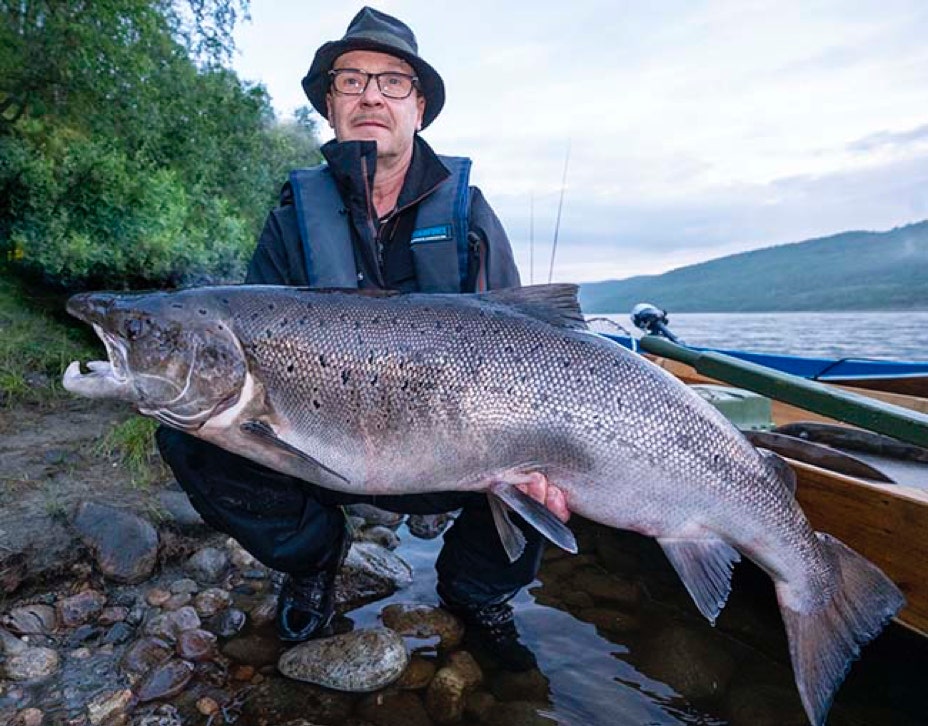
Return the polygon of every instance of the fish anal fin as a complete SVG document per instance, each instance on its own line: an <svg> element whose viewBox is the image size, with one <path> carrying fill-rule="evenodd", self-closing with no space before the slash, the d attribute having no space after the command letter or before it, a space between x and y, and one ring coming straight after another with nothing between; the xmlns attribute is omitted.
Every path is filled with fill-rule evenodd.
<svg viewBox="0 0 928 726"><path fill-rule="evenodd" d="M565 550L575 554L578 550L576 540L571 530L543 505L518 489L514 484L507 482L494 482L489 487L489 493L491 497L496 497L518 514L527 522L553 543Z"/></svg>
<svg viewBox="0 0 928 726"><path fill-rule="evenodd" d="M741 560L739 553L721 539L715 538L686 539L681 538L658 538L658 542L683 582L699 610L713 625L726 602L731 590L731 578L734 565Z"/></svg>
<svg viewBox="0 0 928 726"><path fill-rule="evenodd" d="M342 488L348 486L348 480L343 476L320 462L311 456L280 438L271 426L266 421L254 419L241 422L239 429L242 433L265 446L272 447L278 455L283 455L285 459L292 459L296 469L307 472L306 477L309 481L332 488Z"/></svg>
<svg viewBox="0 0 928 726"><path fill-rule="evenodd" d="M519 559L523 553L526 545L525 535L511 521L506 506L495 496L488 494L488 499L492 515L503 546L511 563Z"/></svg>

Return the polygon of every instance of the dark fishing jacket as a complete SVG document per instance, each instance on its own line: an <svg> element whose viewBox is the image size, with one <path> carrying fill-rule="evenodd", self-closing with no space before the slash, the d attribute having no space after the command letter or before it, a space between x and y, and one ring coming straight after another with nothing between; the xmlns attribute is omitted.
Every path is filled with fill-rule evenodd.
<svg viewBox="0 0 928 726"><path fill-rule="evenodd" d="M246 283L311 286L319 279L342 279L340 286L356 281L358 287L430 292L460 292L518 286L520 282L511 247L503 227L478 188L468 185L469 161L450 157L443 162L423 139L416 136L411 163L394 212L378 220L371 195L376 163L376 143L371 141L329 142L321 148L328 166L293 176L283 187L279 206L269 214L248 270ZM333 214L344 219L344 234L349 236L354 266L350 271L330 269L352 264L350 256L316 256L327 269L307 270L307 247L300 233L301 215L305 225L308 211L317 215L328 234L342 235ZM462 210L467 229L453 235L428 224L442 218L440 209L458 185L466 197L457 207ZM329 203L325 210L306 210L318 190L321 203ZM317 177L321 172L334 183L334 194L328 194ZM423 210L426 226L418 218ZM448 224L453 222L449 205ZM314 228L307 223L310 236Z"/></svg>

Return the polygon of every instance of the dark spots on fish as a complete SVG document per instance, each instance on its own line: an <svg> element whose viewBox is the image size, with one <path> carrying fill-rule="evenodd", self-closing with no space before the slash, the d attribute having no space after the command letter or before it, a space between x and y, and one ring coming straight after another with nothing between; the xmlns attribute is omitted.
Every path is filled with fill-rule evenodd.
<svg viewBox="0 0 928 726"><path fill-rule="evenodd" d="M326 359L324 354L320 354L318 358L320 365L324 368L328 366Z"/></svg>
<svg viewBox="0 0 928 726"><path fill-rule="evenodd" d="M198 308L198 313L202 316L208 315L207 314L207 310L202 308L200 308L199 310Z"/></svg>
<svg viewBox="0 0 928 726"><path fill-rule="evenodd" d="M299 324L302 326L306 324L307 323L307 319L304 317L299 320Z"/></svg>
<svg viewBox="0 0 928 726"><path fill-rule="evenodd" d="M293 373L294 371L294 365L295 364L291 363L287 365L286 369L288 373Z"/></svg>
<svg viewBox="0 0 928 726"><path fill-rule="evenodd" d="M374 352L372 349L368 354L367 360L368 364L373 364L375 356Z"/></svg>
<svg viewBox="0 0 928 726"><path fill-rule="evenodd" d="M404 379L400 386L400 390L402 391L406 391L409 387L409 381Z"/></svg>
<svg viewBox="0 0 928 726"><path fill-rule="evenodd" d="M588 369L588 373L592 375L596 373L596 367L591 365Z"/></svg>
<svg viewBox="0 0 928 726"><path fill-rule="evenodd" d="M506 390L506 394L508 395L512 395L514 392L514 388L513 386L509 386Z"/></svg>
<svg viewBox="0 0 928 726"><path fill-rule="evenodd" d="M362 326L362 324L360 321L356 320L354 323L354 328L355 330L359 330Z"/></svg>
<svg viewBox="0 0 928 726"><path fill-rule="evenodd" d="M375 374L371 377L370 382L371 385L375 385L378 383L379 379L379 374Z"/></svg>
<svg viewBox="0 0 928 726"><path fill-rule="evenodd" d="M172 303L171 307L175 309L183 309L184 306L180 303L175 303Z"/></svg>
<svg viewBox="0 0 928 726"><path fill-rule="evenodd" d="M276 309L276 306L274 302L268 304L268 309L272 311Z"/></svg>
<svg viewBox="0 0 928 726"><path fill-rule="evenodd" d="M259 317L259 313L255 312L251 314L251 320L254 321L258 319Z"/></svg>
<svg viewBox="0 0 928 726"><path fill-rule="evenodd" d="M461 324L457 324L454 329L456 333L460 333L463 329L463 325Z"/></svg>
<svg viewBox="0 0 928 726"><path fill-rule="evenodd" d="M379 316L375 316L371 321L372 324L376 325L380 324L381 320Z"/></svg>
<svg viewBox="0 0 928 726"><path fill-rule="evenodd" d="M341 377L342 383L346 385L349 382L350 378L350 371L346 369L341 371Z"/></svg>
<svg viewBox="0 0 928 726"><path fill-rule="evenodd" d="M527 381L528 377L528 375L526 374L522 374L519 379L521 383L525 383Z"/></svg>
<svg viewBox="0 0 928 726"><path fill-rule="evenodd" d="M568 359L563 359L562 361L562 365L566 370L566 368L570 368L572 364L570 360Z"/></svg>
<svg viewBox="0 0 928 726"><path fill-rule="evenodd" d="M267 338L271 338L273 333L271 329L266 329L265 332L265 334Z"/></svg>
<svg viewBox="0 0 928 726"><path fill-rule="evenodd" d="M507 354L511 354L514 353L514 349L512 345L507 345L504 350Z"/></svg>
<svg viewBox="0 0 928 726"><path fill-rule="evenodd" d="M313 405L315 409L317 409L321 408L321 404L317 399L313 399L312 404Z"/></svg>
<svg viewBox="0 0 928 726"><path fill-rule="evenodd" d="M229 298L225 297L223 297L222 299L221 297L221 302L225 305L231 304Z"/></svg>
<svg viewBox="0 0 928 726"><path fill-rule="evenodd" d="M285 317L280 323L279 327L282 329L286 328L287 324L288 326L289 320Z"/></svg>

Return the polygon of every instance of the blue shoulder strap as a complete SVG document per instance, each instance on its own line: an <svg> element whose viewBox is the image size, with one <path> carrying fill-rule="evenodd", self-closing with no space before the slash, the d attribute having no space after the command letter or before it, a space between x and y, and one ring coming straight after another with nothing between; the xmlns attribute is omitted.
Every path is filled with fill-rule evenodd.
<svg viewBox="0 0 928 726"><path fill-rule="evenodd" d="M300 237L303 247L308 283L310 287L329 287L356 288L358 283L356 265L347 214L343 213L344 205L327 164L321 164L312 168L295 170L290 174L289 179L293 192Z"/></svg>
<svg viewBox="0 0 928 726"><path fill-rule="evenodd" d="M451 176L419 203L411 244L418 285L422 292L461 292L467 280L469 253L468 243L469 217L469 176L471 161L467 158L441 156L441 160L451 172ZM352 244L349 219L328 166L323 165L291 172L290 177L309 285L313 287L357 287L357 268Z"/></svg>

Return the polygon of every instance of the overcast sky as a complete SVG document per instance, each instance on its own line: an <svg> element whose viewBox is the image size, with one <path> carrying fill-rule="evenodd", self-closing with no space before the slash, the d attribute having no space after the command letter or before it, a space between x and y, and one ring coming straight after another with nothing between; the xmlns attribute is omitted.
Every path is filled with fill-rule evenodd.
<svg viewBox="0 0 928 726"><path fill-rule="evenodd" d="M547 279L566 152L571 149L553 279L580 282L652 274L730 253L854 229L883 230L928 218L928 2L921 0L657 0L649 2L606 0L470 0L466 2L382 0L373 6L402 18L416 31L421 55L443 75L448 96L444 111L423 135L439 152L473 157L473 181L482 188L509 232L526 283L530 277L530 235L534 197L534 282ZM238 30L236 68L242 78L265 84L281 116L306 103L299 83L320 43L341 37L361 3L251 0L251 20Z"/></svg>

